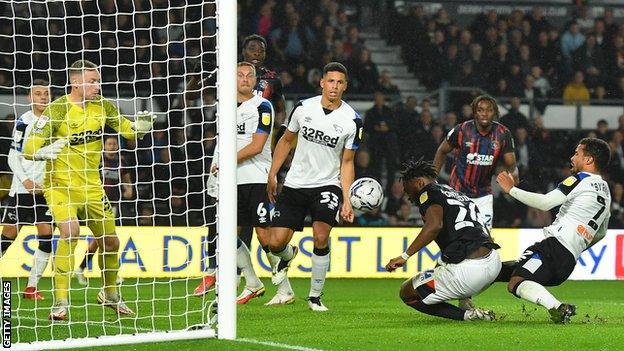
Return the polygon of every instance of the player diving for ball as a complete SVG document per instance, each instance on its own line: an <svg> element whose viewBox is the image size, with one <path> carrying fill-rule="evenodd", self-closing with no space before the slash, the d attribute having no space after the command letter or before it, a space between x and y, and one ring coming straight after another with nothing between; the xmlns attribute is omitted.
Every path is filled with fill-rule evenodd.
<svg viewBox="0 0 624 351"><path fill-rule="evenodd" d="M466 195L448 186L437 183L438 172L432 163L420 160L406 163L401 173L404 189L409 198L419 209L424 221L424 225L419 234L403 254L390 260L386 266L387 271L391 272L404 265L410 257L433 241L437 244L441 252L441 256L436 267L421 273L405 281L400 290L400 296L405 304L425 314L462 321L481 320L494 320L493 312L477 308L465 309L452 305L447 301L464 299L477 294L484 290L495 280L501 269L501 262L496 249L501 248L493 242L479 214L479 210L473 201Z"/></svg>

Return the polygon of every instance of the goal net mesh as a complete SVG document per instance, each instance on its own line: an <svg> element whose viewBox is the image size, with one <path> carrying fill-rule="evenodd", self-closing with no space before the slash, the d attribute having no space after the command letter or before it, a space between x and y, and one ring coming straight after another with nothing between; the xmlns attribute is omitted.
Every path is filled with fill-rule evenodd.
<svg viewBox="0 0 624 351"><path fill-rule="evenodd" d="M215 225L215 203L206 194L206 180L216 142L216 82L213 78L216 67L216 40L217 22L215 1L189 0L159 1L40 1L18 2L1 0L0 5L0 90L1 196L6 207L12 173L6 162L16 119L32 108L27 96L34 80L43 79L50 83L52 101L70 92L67 68L76 60L89 60L96 64L101 74L101 95L115 104L121 114L132 120L138 112L146 110L157 116L153 130L140 140L127 140L107 127L96 137L102 140L101 162L98 171L115 216L116 232L119 239L119 276L123 278L120 287L121 296L136 315L119 317L114 311L97 304L96 298L103 284L97 257L87 263L84 273L88 285L81 285L76 276L72 276L69 294L69 315L65 322L52 322L47 319L54 300L53 257L37 287L45 300L36 301L24 299L23 294L38 244L36 227L25 223L15 241L0 260L0 274L2 281L12 281L12 342L17 343L181 330L197 325L216 327L211 322L215 297L214 289L199 297L192 295L214 256L207 243L216 238L208 236L208 228ZM77 270L94 237L82 221L80 235L74 257ZM53 251L57 247L59 230L55 229Z"/></svg>

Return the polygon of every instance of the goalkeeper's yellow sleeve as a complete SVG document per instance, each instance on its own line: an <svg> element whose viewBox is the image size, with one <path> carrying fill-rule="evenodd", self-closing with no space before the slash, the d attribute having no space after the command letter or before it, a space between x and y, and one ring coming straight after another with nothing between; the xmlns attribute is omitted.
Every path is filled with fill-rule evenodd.
<svg viewBox="0 0 624 351"><path fill-rule="evenodd" d="M106 116L106 124L121 135L124 139L134 140L138 133L132 128L132 122L124 116L120 114L118 110L114 104L108 100L103 99L102 103L105 110Z"/></svg>

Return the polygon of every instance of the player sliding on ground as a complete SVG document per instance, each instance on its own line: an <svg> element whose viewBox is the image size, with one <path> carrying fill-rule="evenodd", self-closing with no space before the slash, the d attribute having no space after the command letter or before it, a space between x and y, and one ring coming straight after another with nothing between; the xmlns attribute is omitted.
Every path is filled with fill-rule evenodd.
<svg viewBox="0 0 624 351"><path fill-rule="evenodd" d="M86 60L78 60L69 67L70 93L52 102L37 121L34 129L24 149L24 157L34 160L47 160L47 169L44 187L44 195L60 232L60 237L54 258L54 304L48 318L52 320L63 320L67 318L69 305L68 294L71 273L74 267L74 252L80 232L79 219L84 220L95 236L100 248L100 266L103 273L103 289L97 294L97 302L116 311L120 315L135 314L121 299L116 282L117 277L119 240L115 231L114 215L101 183L99 170L102 154L102 138L106 125L128 139L141 138L151 130L154 119L152 113L144 112L137 115L134 122L121 115L113 103L99 95L101 80L96 64Z"/></svg>
<svg viewBox="0 0 624 351"><path fill-rule="evenodd" d="M8 163L13 173L9 200L2 217L3 226L0 241L0 256L1 258L14 240L24 224L33 224L37 227L38 247L34 253L33 261L26 289L23 294L24 299L41 300L45 299L37 289L37 284L47 266L52 248L52 235L53 231L52 218L48 207L42 194L42 189L46 165L45 161L35 161L23 159L22 152L24 145L34 127L36 121L48 105L50 101L50 90L48 82L40 80L34 80L28 97L32 105L31 109L20 116L15 122L13 133L13 139L8 156Z"/></svg>
<svg viewBox="0 0 624 351"><path fill-rule="evenodd" d="M295 230L302 231L306 214L311 213L314 246L312 257L311 285L308 297L309 308L315 311L328 311L321 301L321 295L330 261L329 237L332 227L337 226L340 215L346 222L353 222L354 213L349 200L349 191L354 179L354 155L360 143L362 122L358 114L345 102L340 99L347 87L348 74L346 69L341 63L331 62L324 67L321 81L322 95L300 101L293 109L290 115L287 129L275 148L272 165L269 172L267 192L270 199L273 203L277 196L277 173L287 157L296 138L297 145L290 169L286 177L283 189L277 200L270 230L270 250L281 259L277 269L274 269L273 283L279 285L287 278L287 269L299 250L289 243ZM278 288L278 292L269 303L276 304L293 303L295 294L282 293Z"/></svg>
<svg viewBox="0 0 624 351"><path fill-rule="evenodd" d="M403 254L390 260L386 266L387 270L391 272L404 265L410 257L433 241L439 246L441 253L439 265L432 269L421 273L405 281L400 290L400 296L405 304L425 314L457 320L494 320L494 312L475 308L465 310L451 304L447 301L462 299L475 295L486 289L496 278L501 268L501 262L496 249L501 248L493 242L474 202L466 195L448 186L437 183L437 171L432 163L419 160L406 163L401 173L404 189L410 200L418 207L425 222L419 234Z"/></svg>
<svg viewBox="0 0 624 351"><path fill-rule="evenodd" d="M547 194L538 194L522 190L514 186L513 178L508 172L501 172L496 179L504 191L526 205L545 211L561 206L554 222L549 226L544 228L545 239L527 248L518 261L511 275L507 275L509 291L516 296L544 307L549 311L552 320L556 323L567 323L576 312L576 306L558 301L544 286L557 286L563 283L571 274L582 252L599 241L606 235L610 214L611 197L608 184L601 176L610 161L610 149L608 144L602 140L594 138L585 138L580 141L571 160L571 170L574 174L561 182L558 187Z"/></svg>

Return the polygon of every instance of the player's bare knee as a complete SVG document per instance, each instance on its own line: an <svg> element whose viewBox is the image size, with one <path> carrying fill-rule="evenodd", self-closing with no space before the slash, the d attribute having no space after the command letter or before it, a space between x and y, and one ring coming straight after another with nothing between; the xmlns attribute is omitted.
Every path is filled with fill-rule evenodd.
<svg viewBox="0 0 624 351"><path fill-rule="evenodd" d="M513 276L509 281L508 285L507 286L508 292L509 292L515 295L516 290L518 285L524 280L524 278L516 276Z"/></svg>
<svg viewBox="0 0 624 351"><path fill-rule="evenodd" d="M404 303L407 304L419 299L419 297L415 291L412 284L412 279L407 279L402 285L399 292L399 296Z"/></svg>
<svg viewBox="0 0 624 351"><path fill-rule="evenodd" d="M4 224L2 231L2 236L8 239L12 239L12 240L16 238L18 231L17 225Z"/></svg>

